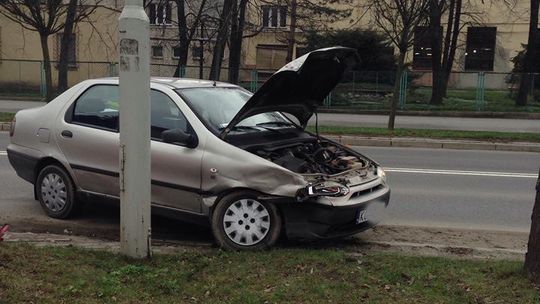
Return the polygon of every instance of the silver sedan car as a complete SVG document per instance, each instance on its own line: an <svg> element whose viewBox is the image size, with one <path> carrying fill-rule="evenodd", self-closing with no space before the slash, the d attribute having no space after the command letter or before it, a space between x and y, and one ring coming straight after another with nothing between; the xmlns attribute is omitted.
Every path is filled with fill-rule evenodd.
<svg viewBox="0 0 540 304"><path fill-rule="evenodd" d="M371 227L389 202L390 192L384 172L376 162L347 147L305 130L308 121L316 111L316 107L338 83L347 69L354 65L357 57L353 49L337 47L314 51L293 61L277 72L253 94L235 85L212 81L166 78L152 78L151 83L151 121L152 209L154 213L211 226L216 241L222 247L236 250L272 247L282 234L290 238L329 238L351 235ZM119 198L119 144L118 105L119 97L118 78L85 80L71 88L43 107L19 111L11 127L11 142L7 149L10 162L19 176L34 185L34 195L48 215L55 218L69 218L80 210L82 198Z"/></svg>

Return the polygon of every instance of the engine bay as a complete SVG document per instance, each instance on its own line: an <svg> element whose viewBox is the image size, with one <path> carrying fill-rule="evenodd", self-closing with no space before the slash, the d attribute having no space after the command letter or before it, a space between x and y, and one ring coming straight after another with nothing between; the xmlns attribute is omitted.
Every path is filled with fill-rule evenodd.
<svg viewBox="0 0 540 304"><path fill-rule="evenodd" d="M338 146L329 142L314 140L307 142L299 142L282 145L272 146L259 146L253 149L248 149L253 153L287 169L297 173L306 174L326 174L331 175L354 169L363 169L368 168L370 164L368 160L361 158Z"/></svg>

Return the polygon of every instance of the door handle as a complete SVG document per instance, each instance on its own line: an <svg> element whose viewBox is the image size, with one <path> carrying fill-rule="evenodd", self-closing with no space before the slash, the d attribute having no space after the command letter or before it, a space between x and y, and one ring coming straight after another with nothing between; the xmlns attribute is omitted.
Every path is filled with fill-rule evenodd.
<svg viewBox="0 0 540 304"><path fill-rule="evenodd" d="M73 133L71 131L67 130L63 130L61 133L62 137L67 138L71 138L73 137Z"/></svg>

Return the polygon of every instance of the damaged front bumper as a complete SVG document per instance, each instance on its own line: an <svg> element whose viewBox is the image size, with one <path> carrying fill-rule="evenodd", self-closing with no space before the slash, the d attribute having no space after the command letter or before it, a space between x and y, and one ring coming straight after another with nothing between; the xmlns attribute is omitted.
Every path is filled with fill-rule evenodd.
<svg viewBox="0 0 540 304"><path fill-rule="evenodd" d="M390 189L384 181L380 180L350 188L350 193L342 197L322 197L305 200L304 202L286 204L280 205L284 218L286 234L290 239L332 238L352 235L372 227L380 221L390 199Z"/></svg>

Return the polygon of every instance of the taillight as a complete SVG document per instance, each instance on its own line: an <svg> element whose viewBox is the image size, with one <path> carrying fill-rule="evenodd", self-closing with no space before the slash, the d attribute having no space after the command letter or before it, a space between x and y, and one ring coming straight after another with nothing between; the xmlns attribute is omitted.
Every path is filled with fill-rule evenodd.
<svg viewBox="0 0 540 304"><path fill-rule="evenodd" d="M9 134L11 138L12 137L13 137L15 130L16 121L15 116L12 121L11 121Z"/></svg>

